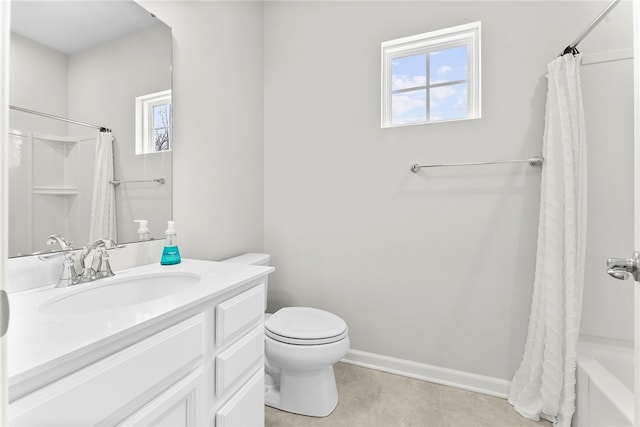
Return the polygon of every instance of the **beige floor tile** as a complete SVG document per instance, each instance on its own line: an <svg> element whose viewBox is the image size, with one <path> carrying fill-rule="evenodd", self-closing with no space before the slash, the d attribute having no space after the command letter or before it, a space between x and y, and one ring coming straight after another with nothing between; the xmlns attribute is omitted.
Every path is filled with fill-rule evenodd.
<svg viewBox="0 0 640 427"><path fill-rule="evenodd" d="M422 381L346 364L339 363L334 366L340 400L338 406L330 416L322 418L309 417L293 414L267 407L265 419L266 427L389 427L401 426L422 427L521 427L529 426L548 427L552 425L545 421L533 422L519 416L504 399L498 398Z"/></svg>

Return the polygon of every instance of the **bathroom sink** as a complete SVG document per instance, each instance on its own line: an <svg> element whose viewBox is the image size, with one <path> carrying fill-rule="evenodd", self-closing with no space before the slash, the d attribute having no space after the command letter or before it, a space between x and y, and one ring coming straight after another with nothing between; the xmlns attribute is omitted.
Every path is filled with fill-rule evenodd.
<svg viewBox="0 0 640 427"><path fill-rule="evenodd" d="M173 273L159 273L139 275L123 278L104 279L80 285L83 289L79 291L50 299L40 306L40 311L50 314L77 314L111 310L144 303L178 293L188 289L200 281L200 276L196 274L183 272L175 272Z"/></svg>

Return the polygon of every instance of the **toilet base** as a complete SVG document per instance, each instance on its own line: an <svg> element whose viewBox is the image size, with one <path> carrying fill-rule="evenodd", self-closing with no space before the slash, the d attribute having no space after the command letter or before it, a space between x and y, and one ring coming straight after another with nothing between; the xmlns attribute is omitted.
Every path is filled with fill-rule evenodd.
<svg viewBox="0 0 640 427"><path fill-rule="evenodd" d="M277 376L279 382L266 370L266 383L265 404L284 411L308 416L325 417L331 414L338 404L338 396L333 365L318 370L298 372L280 370Z"/></svg>

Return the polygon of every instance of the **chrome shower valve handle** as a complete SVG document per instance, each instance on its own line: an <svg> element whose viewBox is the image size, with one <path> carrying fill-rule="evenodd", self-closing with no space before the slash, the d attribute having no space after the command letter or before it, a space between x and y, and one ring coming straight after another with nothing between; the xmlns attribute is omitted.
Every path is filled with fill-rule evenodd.
<svg viewBox="0 0 640 427"><path fill-rule="evenodd" d="M632 276L635 281L640 281L640 252L634 252L633 258L622 259L616 258L609 258L607 261L607 273L614 278L621 280L625 280Z"/></svg>

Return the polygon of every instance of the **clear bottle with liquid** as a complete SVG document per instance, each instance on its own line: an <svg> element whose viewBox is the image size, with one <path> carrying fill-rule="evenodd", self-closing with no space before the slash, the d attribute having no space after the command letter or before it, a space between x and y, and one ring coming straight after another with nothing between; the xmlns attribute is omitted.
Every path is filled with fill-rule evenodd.
<svg viewBox="0 0 640 427"><path fill-rule="evenodd" d="M139 241L146 241L150 240L150 231L148 227L148 221L146 220L134 220L134 222L138 223L139 227L137 231Z"/></svg>
<svg viewBox="0 0 640 427"><path fill-rule="evenodd" d="M175 221L168 221L168 227L165 233L165 244L162 255L161 260L161 265L171 265L180 263L181 259L178 247L177 240L177 233L175 229Z"/></svg>

